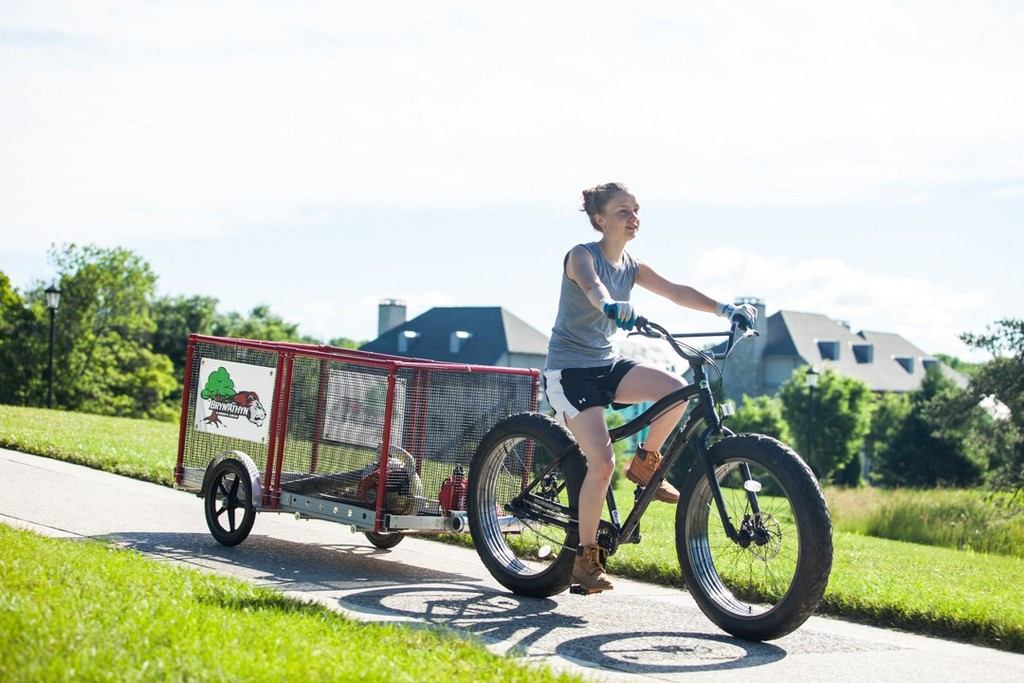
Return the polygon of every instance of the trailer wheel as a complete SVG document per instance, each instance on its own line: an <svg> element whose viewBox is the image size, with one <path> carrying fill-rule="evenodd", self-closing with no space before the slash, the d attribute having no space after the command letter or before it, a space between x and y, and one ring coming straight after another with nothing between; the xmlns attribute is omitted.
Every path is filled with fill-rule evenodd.
<svg viewBox="0 0 1024 683"><path fill-rule="evenodd" d="M403 539L405 535L398 533L384 533L364 532L367 539L376 547L380 549L389 549L398 545Z"/></svg>
<svg viewBox="0 0 1024 683"><path fill-rule="evenodd" d="M204 505L207 523L211 533L218 542L227 546L234 546L245 540L251 531L256 515L253 499L251 483L248 472L244 465L236 459L228 458L218 463L211 474L210 485L205 498Z"/></svg>

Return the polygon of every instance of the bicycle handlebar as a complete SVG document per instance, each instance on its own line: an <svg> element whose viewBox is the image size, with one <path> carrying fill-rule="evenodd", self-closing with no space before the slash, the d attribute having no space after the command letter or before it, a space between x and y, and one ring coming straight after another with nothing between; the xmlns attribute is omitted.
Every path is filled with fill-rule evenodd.
<svg viewBox="0 0 1024 683"><path fill-rule="evenodd" d="M672 334L663 327L641 316L636 317L634 324L635 332L631 332L630 336L639 335L655 338L666 339L677 354L691 363L700 362L709 362L713 364L715 360L723 360L727 358L738 341L748 336L758 336L759 332L748 324L748 320L741 315L734 315L731 320L731 329L727 332L692 333L686 334ZM701 351L675 340L680 337L728 337L725 352L717 353ZM608 318L614 320L615 316L614 311L610 310L605 313ZM690 353L685 350L684 346L695 353ZM741 335L737 338L737 331L742 331Z"/></svg>
<svg viewBox="0 0 1024 683"><path fill-rule="evenodd" d="M732 324L729 332L715 332L674 335L663 327L643 317L637 317L635 324L635 331L630 335L639 335L666 340L677 354L691 363L700 362L712 362L726 359L739 341L748 336L758 336L758 331L747 325L744 318L737 316L732 319ZM678 342L676 337L728 337L725 351L720 353L698 350ZM690 349L693 353L686 351Z"/></svg>

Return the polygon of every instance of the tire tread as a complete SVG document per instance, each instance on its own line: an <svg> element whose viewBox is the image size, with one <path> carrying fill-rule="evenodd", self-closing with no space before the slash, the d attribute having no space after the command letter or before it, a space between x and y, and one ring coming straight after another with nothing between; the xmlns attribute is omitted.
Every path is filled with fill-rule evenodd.
<svg viewBox="0 0 1024 683"><path fill-rule="evenodd" d="M724 630L738 637L753 640L770 640L784 636L802 625L816 610L826 589L831 569L833 552L831 519L824 495L810 467L792 448L772 437L761 434L737 434L714 444L710 452L714 464L731 455L728 451L734 448L742 448L745 455L758 450L769 463L761 463L778 478L785 477L798 490L789 492L791 503L803 510L800 515L807 527L801 534L800 557L796 576L790 590L777 607L759 619L742 619L720 610L710 598L703 594L691 570L688 556L688 541L685 537L686 503L704 478L703 469L697 464L687 475L682 488L680 508L677 512L676 541L680 563L688 589L705 615ZM717 521L717 511L710 512Z"/></svg>

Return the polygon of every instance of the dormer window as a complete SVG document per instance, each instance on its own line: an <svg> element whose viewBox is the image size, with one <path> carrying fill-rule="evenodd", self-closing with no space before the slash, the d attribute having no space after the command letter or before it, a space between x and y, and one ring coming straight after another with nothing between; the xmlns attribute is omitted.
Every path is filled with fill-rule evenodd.
<svg viewBox="0 0 1024 683"><path fill-rule="evenodd" d="M453 354L459 353L462 348L468 340L472 337L472 333L462 330L458 330L450 334L450 344L449 351Z"/></svg>
<svg viewBox="0 0 1024 683"><path fill-rule="evenodd" d="M912 356L894 356L893 359L909 374L913 374L915 366L915 358Z"/></svg>
<svg viewBox="0 0 1024 683"><path fill-rule="evenodd" d="M923 368L926 371L933 367L938 366L939 362L936 358L922 358L921 360Z"/></svg>
<svg viewBox="0 0 1024 683"><path fill-rule="evenodd" d="M817 340L817 344L822 361L838 361L840 354L840 343L836 340Z"/></svg>
<svg viewBox="0 0 1024 683"><path fill-rule="evenodd" d="M853 354L855 359L858 364L862 364L873 363L874 357L874 344L868 343L864 344L860 343L856 343L852 345Z"/></svg>
<svg viewBox="0 0 1024 683"><path fill-rule="evenodd" d="M398 353L407 353L412 342L421 335L419 333L413 330L404 330L398 334Z"/></svg>

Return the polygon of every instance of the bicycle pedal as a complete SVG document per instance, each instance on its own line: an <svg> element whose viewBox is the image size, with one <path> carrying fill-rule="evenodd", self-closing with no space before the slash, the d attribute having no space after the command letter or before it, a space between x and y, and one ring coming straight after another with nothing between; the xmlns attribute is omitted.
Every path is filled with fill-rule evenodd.
<svg viewBox="0 0 1024 683"><path fill-rule="evenodd" d="M602 592L601 590L593 589L588 589L583 586L579 584L572 584L569 588L570 594L581 595L585 596Z"/></svg>

